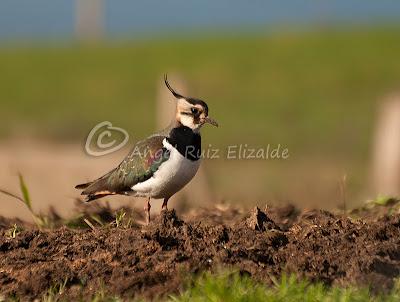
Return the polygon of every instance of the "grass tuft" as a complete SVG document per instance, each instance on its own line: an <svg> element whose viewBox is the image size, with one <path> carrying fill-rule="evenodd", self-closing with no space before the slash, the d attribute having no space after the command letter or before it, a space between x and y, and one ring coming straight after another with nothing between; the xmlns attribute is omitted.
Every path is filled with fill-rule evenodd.
<svg viewBox="0 0 400 302"><path fill-rule="evenodd" d="M272 278L273 286L269 287L254 281L250 278L236 273L225 273L218 275L214 275L210 273L206 273L194 281L192 286L177 296L171 296L169 301L180 302L204 302L208 301L241 302L245 301L247 302L266 301L275 302L294 301L317 302L350 302L379 301L399 301L400 297L400 287L398 281L392 292L386 295L379 295L375 296L366 288L344 287L328 287L320 283L313 283L303 280L299 280L296 276L283 274L280 280Z"/></svg>
<svg viewBox="0 0 400 302"><path fill-rule="evenodd" d="M19 233L24 229L21 227L19 227L15 222L12 227L8 230L6 232L6 236L10 238L15 239L18 233ZM0 300L1 302L1 298Z"/></svg>
<svg viewBox="0 0 400 302"><path fill-rule="evenodd" d="M22 174L18 174L19 180L19 184L22 195L22 197L21 197L6 190L0 189L0 193L7 195L16 199L22 202L27 207L30 212L37 227L41 229L46 228L52 228L54 225L53 221L50 217L40 214L37 213L33 210L29 191Z"/></svg>
<svg viewBox="0 0 400 302"><path fill-rule="evenodd" d="M131 215L127 215L126 209L122 208L116 212L115 215L115 220L112 224L116 226L118 228L123 228L127 229L131 227L133 223L133 219L132 219Z"/></svg>

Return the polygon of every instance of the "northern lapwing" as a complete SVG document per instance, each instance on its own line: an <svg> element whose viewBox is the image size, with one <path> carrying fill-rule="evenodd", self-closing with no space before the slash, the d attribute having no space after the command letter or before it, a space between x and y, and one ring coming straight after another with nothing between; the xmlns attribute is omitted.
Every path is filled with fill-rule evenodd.
<svg viewBox="0 0 400 302"><path fill-rule="evenodd" d="M168 201L171 197L185 186L195 175L200 165L201 153L201 141L200 130L203 125L207 123L218 127L217 122L208 116L209 110L207 104L200 99L182 96L171 87L165 74L164 81L166 86L177 100L176 113L171 125L160 133L156 133L141 141L137 142L131 151L117 167L96 180L83 184L78 185L74 188L84 190L81 194L86 196L85 201L92 201L110 195L125 195L139 197L146 197L147 201L145 205L146 221L150 223L150 198L163 199L162 210L167 209Z"/></svg>

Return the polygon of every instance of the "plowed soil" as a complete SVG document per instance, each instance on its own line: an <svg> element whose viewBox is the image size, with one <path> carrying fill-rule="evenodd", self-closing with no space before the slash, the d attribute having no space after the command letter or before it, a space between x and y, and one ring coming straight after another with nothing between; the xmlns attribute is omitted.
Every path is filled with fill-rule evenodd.
<svg viewBox="0 0 400 302"><path fill-rule="evenodd" d="M117 227L111 224L104 227L72 229L64 226L51 230L43 230L27 227L14 238L10 237L9 228L15 222L0 218L0 296L16 296L26 300L31 300L44 294L52 286L66 282L63 297L73 300L92 296L101 289L110 294L127 298L137 296L152 298L178 292L185 285L188 275L206 270L236 269L266 284L271 283L271 276L278 277L284 272L294 273L311 281L321 281L329 285L357 285L370 286L377 291L386 291L393 286L393 282L400 272L400 215L369 215L362 218L352 218L323 211L299 212L291 206L283 208L273 208L262 211L257 208L247 213L233 208L215 208L180 217L173 211L164 212L147 226L137 224L129 227Z"/></svg>

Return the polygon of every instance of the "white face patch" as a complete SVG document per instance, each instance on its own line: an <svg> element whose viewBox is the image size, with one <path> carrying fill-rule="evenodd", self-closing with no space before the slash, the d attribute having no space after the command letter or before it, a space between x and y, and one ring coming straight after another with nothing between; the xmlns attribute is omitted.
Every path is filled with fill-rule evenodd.
<svg viewBox="0 0 400 302"><path fill-rule="evenodd" d="M201 125L197 124L194 123L194 119L193 116L187 115L180 115L180 120L181 124L185 126L190 128L195 131L195 130L200 129Z"/></svg>
<svg viewBox="0 0 400 302"><path fill-rule="evenodd" d="M202 125L201 123L195 123L195 120L193 115L191 115L191 110L194 106L195 107L199 110L203 109L201 105L195 105L191 104L184 99L183 98L178 100L177 107L177 120L183 125L190 128L195 132L199 132Z"/></svg>

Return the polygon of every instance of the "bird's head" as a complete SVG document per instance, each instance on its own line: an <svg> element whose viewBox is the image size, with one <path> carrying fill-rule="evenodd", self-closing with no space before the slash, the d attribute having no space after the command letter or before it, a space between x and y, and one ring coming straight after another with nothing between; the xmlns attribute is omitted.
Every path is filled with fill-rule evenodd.
<svg viewBox="0 0 400 302"><path fill-rule="evenodd" d="M192 129L193 131L198 132L203 125L207 123L218 127L218 123L213 119L208 116L208 108L207 104L203 101L199 99L189 97L185 97L175 91L170 85L167 78L167 74L164 77L164 82L167 87L177 100L177 104L176 117L177 122Z"/></svg>

